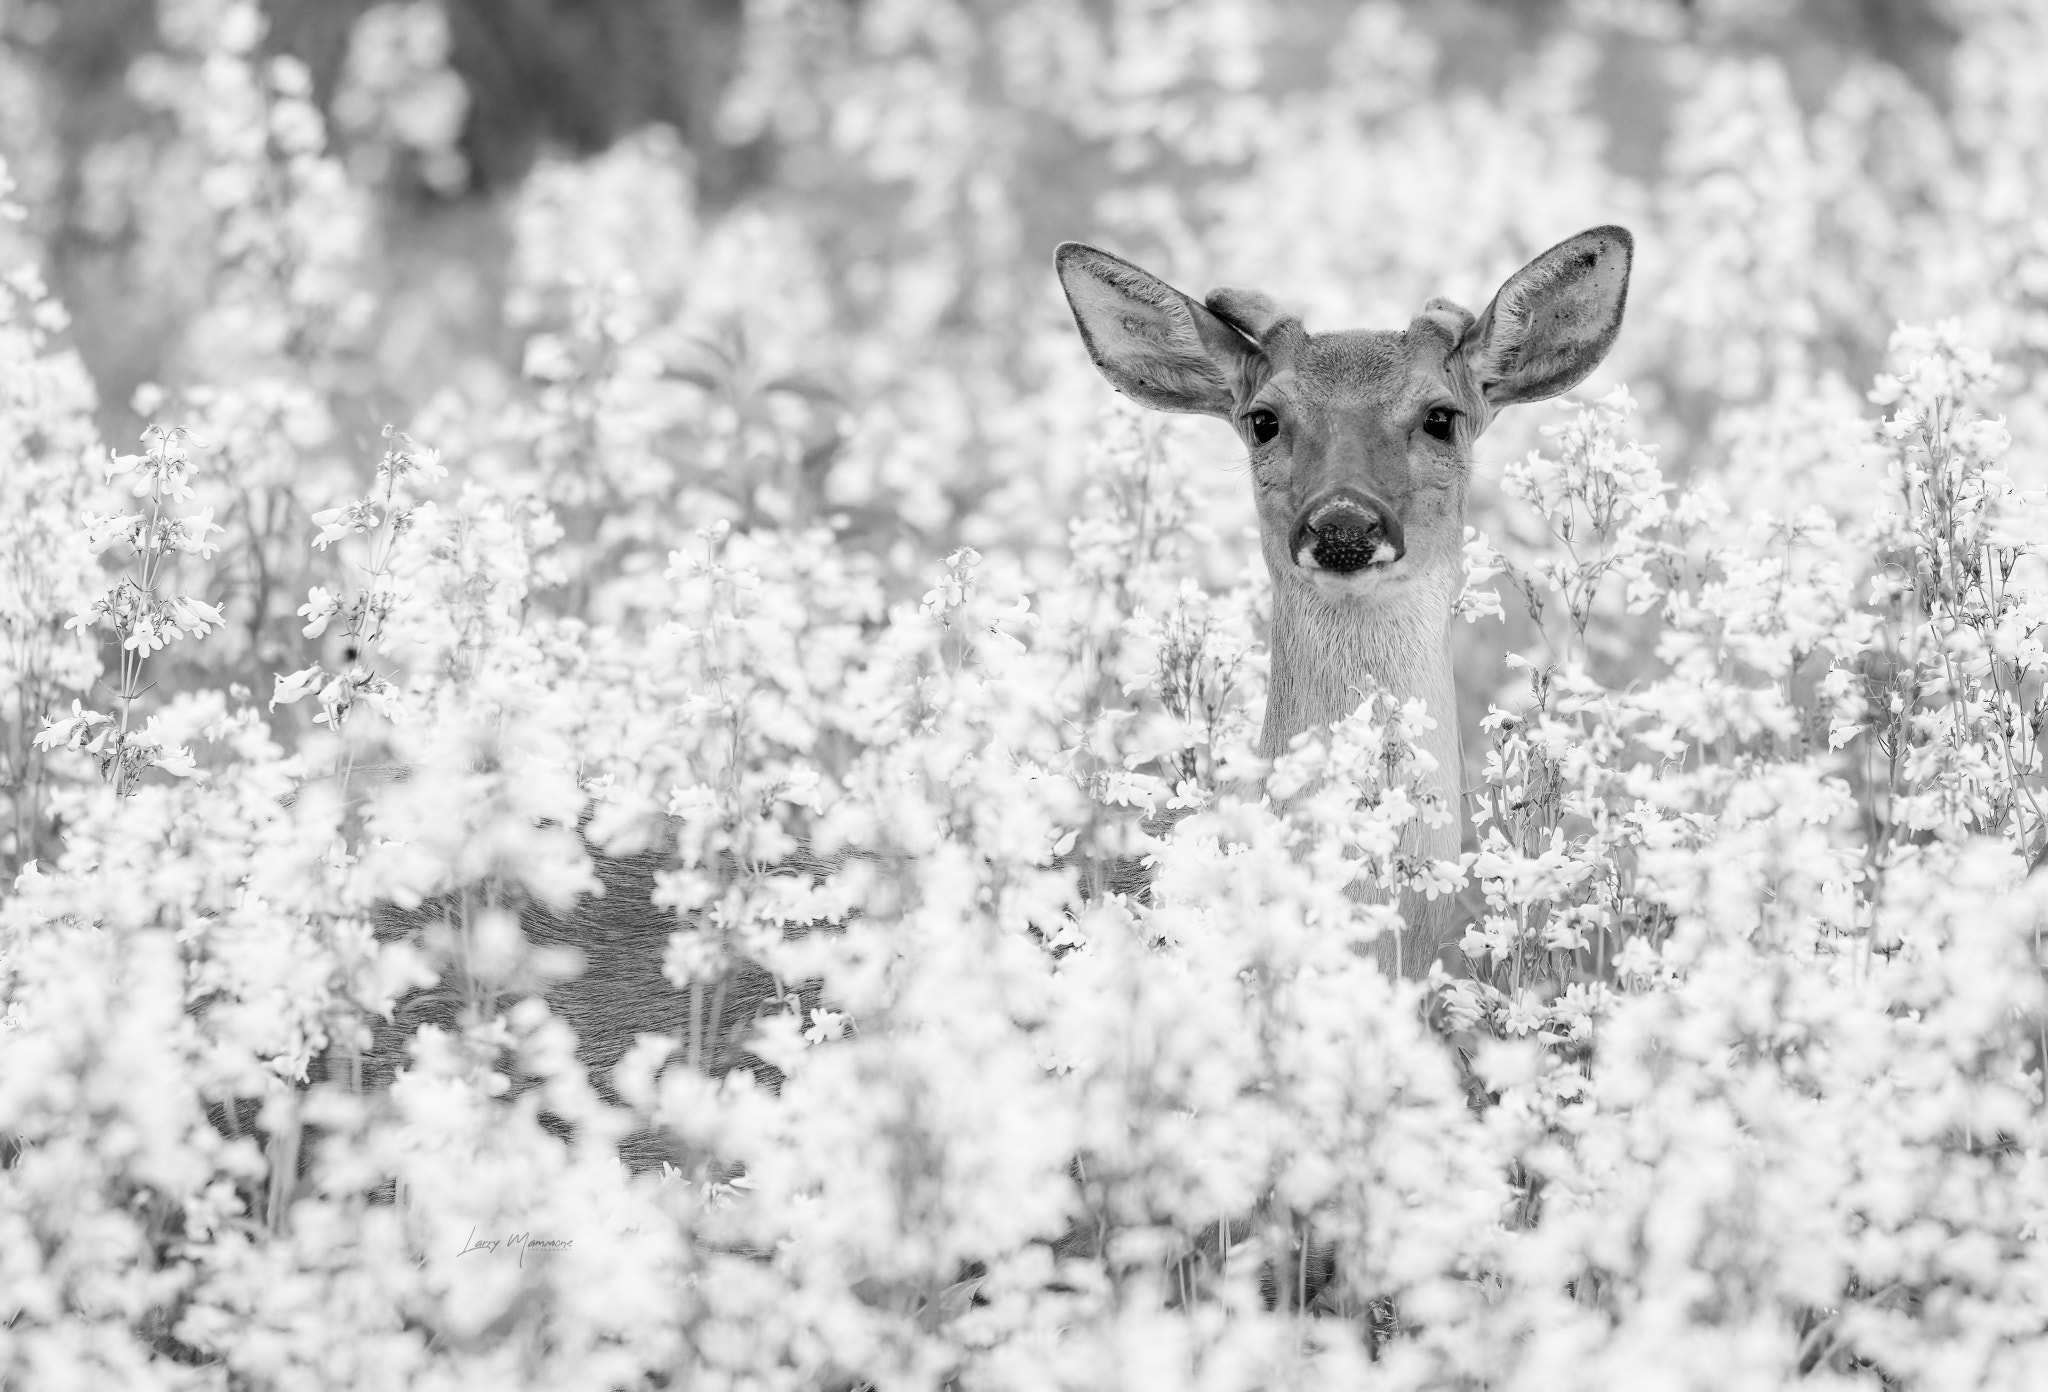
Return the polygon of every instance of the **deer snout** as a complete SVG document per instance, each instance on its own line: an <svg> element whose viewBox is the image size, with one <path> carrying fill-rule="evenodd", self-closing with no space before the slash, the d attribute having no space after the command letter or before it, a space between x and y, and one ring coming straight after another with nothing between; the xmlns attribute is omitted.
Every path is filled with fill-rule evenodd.
<svg viewBox="0 0 2048 1392"><path fill-rule="evenodd" d="M1290 551L1303 569L1320 569L1348 575L1371 566L1387 566L1401 559L1406 552L1400 524L1387 505L1367 495L1349 489L1336 491L1305 508L1295 526Z"/></svg>

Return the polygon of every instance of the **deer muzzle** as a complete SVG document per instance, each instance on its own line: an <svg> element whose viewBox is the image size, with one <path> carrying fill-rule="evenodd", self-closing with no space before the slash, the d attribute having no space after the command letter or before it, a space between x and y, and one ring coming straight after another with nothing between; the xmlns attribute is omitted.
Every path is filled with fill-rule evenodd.
<svg viewBox="0 0 2048 1392"><path fill-rule="evenodd" d="M1338 489L1304 508L1295 526L1290 551L1301 568L1351 574L1371 567L1392 565L1406 553L1401 528L1391 509L1374 497L1351 489Z"/></svg>

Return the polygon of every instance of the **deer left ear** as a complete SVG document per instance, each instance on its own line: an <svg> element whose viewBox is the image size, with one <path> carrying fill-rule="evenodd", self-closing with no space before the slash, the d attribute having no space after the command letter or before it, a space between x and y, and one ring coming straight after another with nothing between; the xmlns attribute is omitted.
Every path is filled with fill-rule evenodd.
<svg viewBox="0 0 2048 1392"><path fill-rule="evenodd" d="M1541 254L1508 279L1462 341L1460 349L1489 405L1496 406L1546 399L1573 388L1600 364L1618 333L1625 306L1634 246L1630 233L1615 225L1584 231Z"/></svg>

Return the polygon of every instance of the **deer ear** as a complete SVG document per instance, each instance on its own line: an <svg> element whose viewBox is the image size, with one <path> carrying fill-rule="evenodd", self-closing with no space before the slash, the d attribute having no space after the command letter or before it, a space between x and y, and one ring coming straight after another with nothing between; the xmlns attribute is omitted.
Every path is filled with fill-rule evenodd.
<svg viewBox="0 0 2048 1392"><path fill-rule="evenodd" d="M1631 235L1619 226L1605 226L1582 232L1541 254L1507 280L1464 338L1460 349L1488 403L1494 406L1539 400L1567 391L1588 376L1603 359L1621 327L1634 249Z"/></svg>
<svg viewBox="0 0 2048 1392"><path fill-rule="evenodd" d="M1095 364L1112 386L1141 404L1158 410L1214 414L1228 418L1235 408L1236 386L1244 365L1258 355L1258 348L1213 312L1142 269L1104 251L1069 241L1056 249L1056 270L1085 344Z"/></svg>

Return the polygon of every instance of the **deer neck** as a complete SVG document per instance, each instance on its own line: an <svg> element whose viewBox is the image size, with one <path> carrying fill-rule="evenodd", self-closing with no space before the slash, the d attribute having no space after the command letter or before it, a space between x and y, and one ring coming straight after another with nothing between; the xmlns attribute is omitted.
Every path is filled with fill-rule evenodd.
<svg viewBox="0 0 2048 1392"><path fill-rule="evenodd" d="M1428 834L1431 855L1456 855L1459 824L1460 747L1449 635L1452 590L1426 573L1370 602L1334 603L1294 574L1276 574L1269 691L1260 751L1268 759L1284 752L1296 734L1342 719L1355 711L1367 690L1376 687L1399 702L1421 697L1436 725L1418 743L1438 764L1429 781L1455 817L1451 825Z"/></svg>

